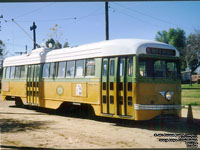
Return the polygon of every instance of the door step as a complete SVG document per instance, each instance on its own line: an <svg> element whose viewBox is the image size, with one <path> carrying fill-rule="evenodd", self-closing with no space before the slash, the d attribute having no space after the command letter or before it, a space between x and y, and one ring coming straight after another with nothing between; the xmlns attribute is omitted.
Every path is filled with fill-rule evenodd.
<svg viewBox="0 0 200 150"><path fill-rule="evenodd" d="M134 116L130 116L120 115L116 115L123 118L132 118Z"/></svg>
<svg viewBox="0 0 200 150"><path fill-rule="evenodd" d="M111 114L103 113L101 114L108 116L113 116L115 114Z"/></svg>

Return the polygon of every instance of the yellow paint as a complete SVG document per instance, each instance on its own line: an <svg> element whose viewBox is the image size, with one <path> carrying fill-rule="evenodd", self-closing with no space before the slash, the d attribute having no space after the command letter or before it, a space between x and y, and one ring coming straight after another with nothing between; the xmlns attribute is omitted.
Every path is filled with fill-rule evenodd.
<svg viewBox="0 0 200 150"><path fill-rule="evenodd" d="M6 82L3 82L2 85L3 86L2 93L2 99L5 99L6 96L15 96L19 97L26 98L26 82L8 82L10 83ZM3 88L6 86L8 86L8 89Z"/></svg>
<svg viewBox="0 0 200 150"><path fill-rule="evenodd" d="M148 120L152 119L157 116L162 115L176 115L180 117L181 117L181 110L136 110L135 113L135 120Z"/></svg>
<svg viewBox="0 0 200 150"><path fill-rule="evenodd" d="M102 103L101 100L104 96L109 97L113 96L114 104L109 104L109 113L113 115L108 117L129 119L142 120L148 120L162 114L168 114L181 115L181 110L134 110L134 104L170 104L180 104L181 93L180 92L177 84L165 84L143 83L132 83L132 91L128 91L128 87L126 87L126 102L119 106L119 96L124 97L124 86L123 90L119 91L116 83L113 83L113 90L110 90L110 84L109 87L109 96L106 90L101 90L102 84L101 82L40 82L38 87L29 87L28 91L39 91L38 98L32 94L29 98L26 93L27 87L25 82L2 82L2 99L4 100L6 96L12 96L21 97L24 102L31 102L31 104L38 104L38 106L43 107L56 109L64 102L73 102L91 104L94 110L96 115L103 116L108 116L102 113L108 113L107 104ZM175 93L172 100L168 101L159 94L160 91L174 91ZM132 104L130 107L128 104L128 97L132 97ZM128 106L125 114L124 105ZM58 90L59 86L63 88L59 92ZM126 114L128 117L122 116Z"/></svg>
<svg viewBox="0 0 200 150"><path fill-rule="evenodd" d="M39 85L40 93L39 91L40 97L40 101L45 101L47 100L51 101L68 102L89 103L87 104L100 104L100 83L96 82L90 82L86 83L80 82L46 82L42 83L42 81ZM61 95L60 96L57 92L57 88L60 87L58 86L63 87L63 94ZM77 85L81 85L82 94L77 95ZM40 102L40 106L44 107L46 106L45 102ZM54 107L54 109L58 108L56 104ZM51 108L53 107L52 105ZM79 90L78 92L80 92Z"/></svg>
<svg viewBox="0 0 200 150"><path fill-rule="evenodd" d="M136 103L139 104L180 104L181 98L181 93L178 88L178 84L164 84L146 83L137 83L136 88ZM161 92L162 91L173 91L175 92L174 95L170 101L166 100L159 92Z"/></svg>

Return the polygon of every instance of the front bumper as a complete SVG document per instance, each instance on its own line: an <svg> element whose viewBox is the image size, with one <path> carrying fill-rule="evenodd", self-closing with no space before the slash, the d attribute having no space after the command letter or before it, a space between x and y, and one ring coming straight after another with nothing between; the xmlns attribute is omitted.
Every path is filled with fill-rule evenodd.
<svg viewBox="0 0 200 150"><path fill-rule="evenodd" d="M134 109L137 110L177 110L182 109L182 106L180 105L148 105L138 104L134 104Z"/></svg>

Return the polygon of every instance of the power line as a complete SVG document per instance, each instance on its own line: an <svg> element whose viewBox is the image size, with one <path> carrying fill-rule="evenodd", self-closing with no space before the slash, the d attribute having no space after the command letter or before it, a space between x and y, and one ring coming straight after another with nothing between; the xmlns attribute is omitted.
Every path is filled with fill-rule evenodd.
<svg viewBox="0 0 200 150"><path fill-rule="evenodd" d="M112 9L116 12L121 13L119 14L125 15L131 18L139 21L143 23L148 24L146 23L153 25L151 26L159 27L157 24L153 24L148 22L148 21L143 20L132 15L124 13L124 12L118 10L118 9L110 7Z"/></svg>
<svg viewBox="0 0 200 150"><path fill-rule="evenodd" d="M12 19L16 19L30 14L35 12L39 10L49 6L54 4L52 3L47 5L46 5L32 10L28 12L22 14L18 16L11 19L4 20L5 22L5 23L13 21L12 20Z"/></svg>
<svg viewBox="0 0 200 150"><path fill-rule="evenodd" d="M84 16L76 17L75 21L77 21L75 22L73 22L66 24L62 25L61 27L75 23L76 23L78 21L82 20L89 17L93 17L99 15L105 14L105 12L101 13L94 13L97 12L99 10L104 9L102 8L98 8L94 10L88 14Z"/></svg>
<svg viewBox="0 0 200 150"><path fill-rule="evenodd" d="M25 29L23 29L13 18L12 21L13 22L26 34L33 42L33 39L30 34L25 31Z"/></svg>
<svg viewBox="0 0 200 150"><path fill-rule="evenodd" d="M61 21L74 20L78 19L75 17L71 17L73 18L65 18L55 19L51 19L47 20L49 19L43 20L35 20L35 22L48 22ZM34 21L28 20L17 20L17 22L32 22Z"/></svg>
<svg viewBox="0 0 200 150"><path fill-rule="evenodd" d="M18 47L24 47L25 45L18 44L7 42L3 42L7 45L12 45ZM30 44L29 47L31 47Z"/></svg>
<svg viewBox="0 0 200 150"><path fill-rule="evenodd" d="M54 4L52 3L49 4L41 7L40 7L25 13L18 16L13 19L15 19L28 15L37 11L44 8L49 6Z"/></svg>
<svg viewBox="0 0 200 150"><path fill-rule="evenodd" d="M137 10L134 9L126 6L118 3L113 3L115 4L125 8L129 10L144 16L146 16L158 21L168 24L176 26L181 26L179 25L178 25L169 21L164 20L157 17L152 16L148 14L146 14ZM185 28L190 29L189 27L184 26L180 25Z"/></svg>
<svg viewBox="0 0 200 150"><path fill-rule="evenodd" d="M33 41L35 45L38 45L31 36L30 34L25 31L25 29L23 29L13 18L12 20L24 33Z"/></svg>

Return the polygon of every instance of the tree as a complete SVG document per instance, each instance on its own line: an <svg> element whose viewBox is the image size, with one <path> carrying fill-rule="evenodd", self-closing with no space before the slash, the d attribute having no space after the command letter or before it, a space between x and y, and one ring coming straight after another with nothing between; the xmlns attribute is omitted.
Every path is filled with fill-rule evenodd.
<svg viewBox="0 0 200 150"><path fill-rule="evenodd" d="M52 37L50 40L49 38L46 42L46 47L54 49L57 49L62 48L61 42L60 44L57 40L56 42ZM50 45L50 44L52 44L51 48Z"/></svg>
<svg viewBox="0 0 200 150"><path fill-rule="evenodd" d="M186 44L186 38L184 30L180 29L181 28L173 29L175 28L171 28L167 31L163 30L164 31L158 31L156 36L155 39L155 40L166 43L172 45L180 52L181 62L182 62L181 69L184 70L186 66L186 64L184 56L185 56L184 52Z"/></svg>
<svg viewBox="0 0 200 150"><path fill-rule="evenodd" d="M3 59L6 55L7 54L6 47L2 40L0 40L0 78L2 78L3 64Z"/></svg>
<svg viewBox="0 0 200 150"><path fill-rule="evenodd" d="M46 45L49 49L49 45L51 42L52 46L51 48L53 49L57 49L62 48L62 44L58 41L61 39L62 33L60 32L61 28L58 28L58 24L55 24L54 27L50 28L49 31L50 29L50 34L46 35L50 38L46 41Z"/></svg>
<svg viewBox="0 0 200 150"><path fill-rule="evenodd" d="M65 48L69 47L69 43L66 41L63 46L63 48Z"/></svg>
<svg viewBox="0 0 200 150"><path fill-rule="evenodd" d="M7 54L6 49L6 47L2 40L0 40L0 56L5 56Z"/></svg>
<svg viewBox="0 0 200 150"><path fill-rule="evenodd" d="M162 43L167 43L168 44L169 43L168 32L164 30L165 31L158 31L156 36L155 39L157 41L164 42Z"/></svg>
<svg viewBox="0 0 200 150"><path fill-rule="evenodd" d="M55 40L52 38L51 38L47 40L46 43L46 47L50 48L54 48L55 46ZM50 42L52 45L53 46L50 46Z"/></svg>
<svg viewBox="0 0 200 150"><path fill-rule="evenodd" d="M47 36L50 38L54 39L56 41L60 41L62 36L61 28L58 27L58 24L55 24L54 27L53 27L49 29L50 31L50 32Z"/></svg>
<svg viewBox="0 0 200 150"><path fill-rule="evenodd" d="M59 49L62 48L62 44L57 41L56 41L55 45L55 49Z"/></svg>
<svg viewBox="0 0 200 150"><path fill-rule="evenodd" d="M196 70L196 68L200 66L200 57L199 59L200 55L200 30L196 30L195 33L193 33L188 36L186 45L185 50L185 57L186 63L188 68L190 68L192 72Z"/></svg>

